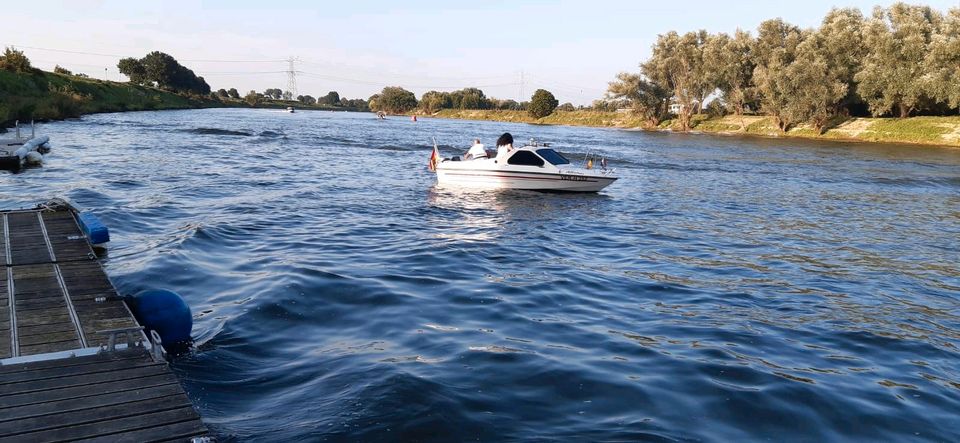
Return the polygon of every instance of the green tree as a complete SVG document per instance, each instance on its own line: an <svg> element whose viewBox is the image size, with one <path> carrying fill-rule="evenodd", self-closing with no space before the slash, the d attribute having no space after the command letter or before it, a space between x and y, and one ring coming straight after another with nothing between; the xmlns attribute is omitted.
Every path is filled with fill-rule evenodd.
<svg viewBox="0 0 960 443"><path fill-rule="evenodd" d="M793 90L786 76L786 70L796 57L797 47L803 39L803 34L799 28L789 24L778 18L762 22L759 28L757 38L752 49L753 58L755 66L753 80L759 94L761 106L764 112L774 117L779 129L784 132L797 122L796 117L788 108Z"/></svg>
<svg viewBox="0 0 960 443"><path fill-rule="evenodd" d="M575 111L576 107L571 103L567 102L562 104L557 107L557 110L567 112Z"/></svg>
<svg viewBox="0 0 960 443"><path fill-rule="evenodd" d="M756 93L752 83L755 66L752 57L752 48L755 42L749 33L738 29L732 37L723 33L717 34L709 37L704 46L704 59L705 73L710 83L716 85L720 92L720 99L735 116L742 116L749 106L755 103Z"/></svg>
<svg viewBox="0 0 960 443"><path fill-rule="evenodd" d="M238 90L235 88L230 88L227 92L230 98L237 99L241 98L240 97Z"/></svg>
<svg viewBox="0 0 960 443"><path fill-rule="evenodd" d="M297 97L297 100L302 103L309 105L313 105L317 103L317 99L309 95L302 95Z"/></svg>
<svg viewBox="0 0 960 443"><path fill-rule="evenodd" d="M820 27L815 31L814 36L816 40L816 51L826 64L827 76L830 82L838 81L846 84L846 96L834 105L834 114L849 114L852 106L860 104L861 100L857 93L857 86L854 77L861 69L861 65L867 51L863 38L863 30L865 26L865 20L859 9L853 8L846 8L840 9L834 8L824 18Z"/></svg>
<svg viewBox="0 0 960 443"><path fill-rule="evenodd" d="M280 88L266 88L262 94L266 97L271 99L278 100L282 98L283 92Z"/></svg>
<svg viewBox="0 0 960 443"><path fill-rule="evenodd" d="M489 99L487 99L482 90L475 88L465 88L457 91L454 91L449 94L452 107L459 109L486 109L490 107Z"/></svg>
<svg viewBox="0 0 960 443"><path fill-rule="evenodd" d="M375 95L370 98L370 109L377 110L396 114L405 113L416 108L418 103L413 93L401 87L385 87L380 94Z"/></svg>
<svg viewBox="0 0 960 443"><path fill-rule="evenodd" d="M226 89L220 88L222 89L217 90L216 93L219 98L227 98L230 96L229 95Z"/></svg>
<svg viewBox="0 0 960 443"><path fill-rule="evenodd" d="M893 112L901 118L907 117L916 111L929 106L932 89L925 79L925 60L937 27L942 19L941 15L927 6L913 6L898 2L887 9L879 7L874 9L873 16L864 31L864 41L868 50L861 70L855 76L858 90L872 113L877 116Z"/></svg>
<svg viewBox="0 0 960 443"><path fill-rule="evenodd" d="M953 108L960 108L960 9L952 9L944 18L938 31L931 41L928 53L924 61L925 69L929 76L929 92L933 98Z"/></svg>
<svg viewBox="0 0 960 443"><path fill-rule="evenodd" d="M609 83L607 94L608 100L625 100L635 113L640 115L652 126L657 126L666 115L671 93L664 88L643 78L642 74L620 73L615 81ZM600 107L604 110L610 110L606 102L595 103L594 107Z"/></svg>
<svg viewBox="0 0 960 443"><path fill-rule="evenodd" d="M138 59L130 57L132 58L124 58L120 60L117 66L120 73L128 77L130 82L136 84L147 84L147 79L146 70L142 62Z"/></svg>
<svg viewBox="0 0 960 443"><path fill-rule="evenodd" d="M706 96L715 88L710 88L710 82L703 65L703 49L707 35L705 31L691 32L681 36L673 31L659 35L652 49L652 54L649 60L641 65L641 71L650 80L672 91L674 100L679 106L678 118L681 131L689 130L692 114L698 110Z"/></svg>
<svg viewBox="0 0 960 443"><path fill-rule="evenodd" d="M60 66L61 65L56 65L53 72L59 74L71 76L74 74L69 70Z"/></svg>
<svg viewBox="0 0 960 443"><path fill-rule="evenodd" d="M33 70L29 60L22 51L17 50L12 47L7 47L2 55L0 55L0 69L2 69L18 73L27 73Z"/></svg>
<svg viewBox="0 0 960 443"><path fill-rule="evenodd" d="M818 135L822 134L828 121L836 114L847 94L849 84L840 78L836 78L836 72L829 66L827 51L818 44L820 40L814 35L810 35L797 46L796 57L791 64L787 66L780 81L780 92L786 96L786 106L781 110L785 120L796 122L809 121Z"/></svg>
<svg viewBox="0 0 960 443"><path fill-rule="evenodd" d="M144 67L147 81L155 83L157 87L164 88L169 88L172 84L177 73L177 68L179 64L173 57L165 53L158 51L154 51L149 53L139 61Z"/></svg>
<svg viewBox="0 0 960 443"><path fill-rule="evenodd" d="M340 98L339 94L335 91L329 91L327 94L317 100L318 103L326 105L334 106L340 104Z"/></svg>
<svg viewBox="0 0 960 443"><path fill-rule="evenodd" d="M281 98L286 101L290 101L294 99L293 94L291 91L283 91L281 95Z"/></svg>
<svg viewBox="0 0 960 443"><path fill-rule="evenodd" d="M244 98L244 100L247 104L251 106L255 106L259 104L261 95L255 91L251 90Z"/></svg>
<svg viewBox="0 0 960 443"><path fill-rule="evenodd" d="M521 110L519 103L514 100L510 99L503 100L491 99L491 107L495 109L504 110Z"/></svg>
<svg viewBox="0 0 960 443"><path fill-rule="evenodd" d="M559 103L552 93L543 89L537 89L532 96L528 110L529 114L535 118L542 118L552 114L557 107Z"/></svg>
<svg viewBox="0 0 960 443"><path fill-rule="evenodd" d="M453 107L449 93L436 91L428 91L421 96L420 103L420 107L424 112L431 113L438 111L438 110Z"/></svg>
<svg viewBox="0 0 960 443"><path fill-rule="evenodd" d="M196 76L193 71L181 65L171 56L159 51L153 51L140 59L130 58L121 59L118 64L119 71L128 77L131 83L154 86L176 92L206 95L210 93L210 88L203 78Z"/></svg>

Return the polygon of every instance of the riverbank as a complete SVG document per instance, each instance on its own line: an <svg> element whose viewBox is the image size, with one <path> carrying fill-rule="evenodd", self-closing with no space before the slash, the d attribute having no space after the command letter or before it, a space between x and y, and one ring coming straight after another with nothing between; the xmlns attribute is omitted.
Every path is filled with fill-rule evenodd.
<svg viewBox="0 0 960 443"><path fill-rule="evenodd" d="M780 132L772 117L758 116L736 116L710 117L701 115L693 117L692 132L712 133L724 135L748 135L770 137L791 137L848 141L905 143L960 147L960 116L941 117L879 118L860 118L838 119L823 135L817 135L810 126L800 125L784 133ZM492 110L461 110L445 109L429 115L433 117L538 124L603 127L665 131L673 130L674 121L668 120L655 127L650 127L644 119L629 112L584 110L570 111L556 111L549 116L539 119L534 118L524 111Z"/></svg>
<svg viewBox="0 0 960 443"><path fill-rule="evenodd" d="M13 126L16 120L23 122L57 120L79 117L86 114L112 112L231 107L248 107L281 109L292 106L298 109L327 110L358 110L353 108L323 105L306 105L295 101L265 100L253 106L241 99L216 99L208 96L184 95L155 88L136 85L125 82L115 82L37 70L27 73L18 73L0 70L0 131Z"/></svg>
<svg viewBox="0 0 960 443"><path fill-rule="evenodd" d="M158 89L124 83L101 80L36 70L28 74L0 70L0 127L11 127L15 120L26 121L35 120L39 121L72 118L91 113L172 109L185 109L228 106L221 102L204 97L181 95Z"/></svg>

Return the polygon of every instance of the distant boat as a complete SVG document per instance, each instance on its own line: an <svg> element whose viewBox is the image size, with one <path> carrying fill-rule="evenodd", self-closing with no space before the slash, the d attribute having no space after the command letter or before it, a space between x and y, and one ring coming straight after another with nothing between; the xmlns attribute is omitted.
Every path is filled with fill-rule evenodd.
<svg viewBox="0 0 960 443"><path fill-rule="evenodd" d="M294 107L287 107L286 110L286 112L290 113L294 113L295 111Z"/></svg>
<svg viewBox="0 0 960 443"><path fill-rule="evenodd" d="M385 113L381 111L378 111L376 115L379 120L385 120Z"/></svg>

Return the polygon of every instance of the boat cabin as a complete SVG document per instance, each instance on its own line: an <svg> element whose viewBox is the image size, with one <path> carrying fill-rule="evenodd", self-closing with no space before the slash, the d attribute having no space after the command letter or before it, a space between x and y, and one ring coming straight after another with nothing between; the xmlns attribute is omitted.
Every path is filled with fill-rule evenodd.
<svg viewBox="0 0 960 443"><path fill-rule="evenodd" d="M543 167L547 162L555 166L570 164L570 161L560 153L550 148L544 147L526 147L515 150L507 159L507 164L511 165Z"/></svg>

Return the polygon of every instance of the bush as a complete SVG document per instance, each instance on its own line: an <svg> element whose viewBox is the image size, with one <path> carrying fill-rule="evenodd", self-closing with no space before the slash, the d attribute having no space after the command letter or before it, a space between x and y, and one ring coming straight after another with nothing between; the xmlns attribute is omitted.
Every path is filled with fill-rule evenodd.
<svg viewBox="0 0 960 443"><path fill-rule="evenodd" d="M0 69L2 69L18 73L26 73L32 71L32 68L29 60L22 51L19 51L11 47L7 47L1 57L0 55Z"/></svg>
<svg viewBox="0 0 960 443"><path fill-rule="evenodd" d="M69 70L58 65L56 65L54 69L54 73L71 76L74 74Z"/></svg>
<svg viewBox="0 0 960 443"><path fill-rule="evenodd" d="M547 116L553 113L559 103L552 93L543 89L536 90L531 99L528 109L529 114L534 117L539 119Z"/></svg>

